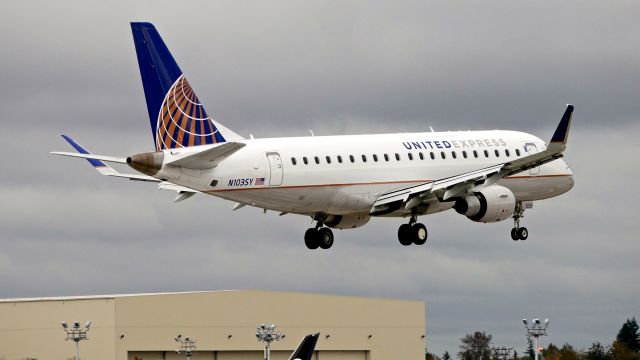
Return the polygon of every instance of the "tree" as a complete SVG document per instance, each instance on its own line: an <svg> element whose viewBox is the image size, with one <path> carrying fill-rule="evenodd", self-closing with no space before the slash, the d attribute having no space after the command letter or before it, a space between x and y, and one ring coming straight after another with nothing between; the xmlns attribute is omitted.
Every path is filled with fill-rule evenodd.
<svg viewBox="0 0 640 360"><path fill-rule="evenodd" d="M530 360L533 360L535 357L534 343L531 337L529 335L527 338L528 343L527 352L528 357L529 355Z"/></svg>
<svg viewBox="0 0 640 360"><path fill-rule="evenodd" d="M449 351L445 351L445 352L442 357L442 360L451 360L451 357L449 353L447 352Z"/></svg>
<svg viewBox="0 0 640 360"><path fill-rule="evenodd" d="M514 350L513 355L513 360L518 360L519 356L518 358L518 354L516 350Z"/></svg>
<svg viewBox="0 0 640 360"><path fill-rule="evenodd" d="M542 349L543 358L546 360L561 360L560 353L560 351L557 346L551 343L550 342L546 349Z"/></svg>
<svg viewBox="0 0 640 360"><path fill-rule="evenodd" d="M626 320L619 332L615 340L625 345L628 349L634 352L640 352L640 338L639 327L634 316L634 318Z"/></svg>
<svg viewBox="0 0 640 360"><path fill-rule="evenodd" d="M580 360L580 355L570 344L566 343L559 349L560 358L563 360Z"/></svg>
<svg viewBox="0 0 640 360"><path fill-rule="evenodd" d="M490 347L492 336L481 332L477 331L472 334L465 335L461 340L462 344L460 345L458 355L461 360L491 360L491 349Z"/></svg>
<svg viewBox="0 0 640 360"><path fill-rule="evenodd" d="M442 360L439 357L434 354L430 353L426 347L425 348L425 360Z"/></svg>
<svg viewBox="0 0 640 360"><path fill-rule="evenodd" d="M640 359L640 354L634 352L629 349L625 344L618 340L615 340L612 345L610 351L611 356L613 360L636 360Z"/></svg>
<svg viewBox="0 0 640 360"><path fill-rule="evenodd" d="M587 360L612 360L610 355L602 345L598 342L594 342L590 348L588 349L584 355L584 359Z"/></svg>

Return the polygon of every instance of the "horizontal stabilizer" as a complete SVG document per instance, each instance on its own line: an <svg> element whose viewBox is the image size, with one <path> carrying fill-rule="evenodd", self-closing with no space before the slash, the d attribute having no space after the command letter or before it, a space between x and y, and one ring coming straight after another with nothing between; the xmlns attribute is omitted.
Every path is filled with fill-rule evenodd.
<svg viewBox="0 0 640 360"><path fill-rule="evenodd" d="M72 157L83 158L90 160L96 160L97 162L89 162L94 166L106 166L103 164L98 164L103 161L117 163L126 164L126 158L122 157L105 156L101 155L87 154L67 152L50 152L53 154Z"/></svg>
<svg viewBox="0 0 640 360"><path fill-rule="evenodd" d="M247 144L236 142L227 142L194 154L190 154L167 163L166 165L177 166L192 169L203 170L212 168L218 165L220 162L246 145Z"/></svg>
<svg viewBox="0 0 640 360"><path fill-rule="evenodd" d="M126 163L126 158L108 156L96 155L93 154L66 135L61 135L72 147L78 151L78 153L62 152L50 152L53 154L87 159L90 164L102 175L114 177L125 178L136 181L159 182L162 181L146 175L132 174L122 174L106 164L103 161L119 163Z"/></svg>

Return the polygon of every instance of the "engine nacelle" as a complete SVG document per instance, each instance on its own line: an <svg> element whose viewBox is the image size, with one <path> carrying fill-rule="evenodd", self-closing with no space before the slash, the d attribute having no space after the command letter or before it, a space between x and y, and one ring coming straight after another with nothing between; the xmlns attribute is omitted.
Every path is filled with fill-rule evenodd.
<svg viewBox="0 0 640 360"><path fill-rule="evenodd" d="M502 221L512 216L514 212L516 200L514 195L508 188L497 185L493 185L482 189L467 196L463 199L456 201L454 208L457 212L464 215L472 221L488 223Z"/></svg>
<svg viewBox="0 0 640 360"><path fill-rule="evenodd" d="M369 222L371 216L365 215L328 215L323 224L331 228L344 229L348 229L360 227L364 225Z"/></svg>

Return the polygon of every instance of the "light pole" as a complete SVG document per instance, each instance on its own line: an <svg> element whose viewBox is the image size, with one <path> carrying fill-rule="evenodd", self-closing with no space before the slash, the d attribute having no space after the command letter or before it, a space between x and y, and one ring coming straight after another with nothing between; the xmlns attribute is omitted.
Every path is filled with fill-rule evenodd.
<svg viewBox="0 0 640 360"><path fill-rule="evenodd" d="M547 329L549 325L549 319L545 319L543 324L540 319L536 318L537 319L532 319L531 323L527 323L527 319L523 319L523 322L527 331L527 335L530 337L534 337L535 341L535 347L534 352L535 356L535 360L538 360L539 353L538 342L538 338L541 336L546 336Z"/></svg>
<svg viewBox="0 0 640 360"><path fill-rule="evenodd" d="M264 357L265 360L270 360L270 356L271 344L272 341L278 341L286 336L281 333L276 331L276 324L261 324L257 326L256 333L256 338L260 341L265 342Z"/></svg>
<svg viewBox="0 0 640 360"><path fill-rule="evenodd" d="M80 360L79 353L79 342L84 340L88 340L87 333L89 330L91 325L91 321L87 321L83 327L81 327L80 322L76 321L70 327L65 320L60 324L64 330L66 334L65 341L72 340L75 342L76 348L76 360Z"/></svg>
<svg viewBox="0 0 640 360"><path fill-rule="evenodd" d="M188 360L191 358L192 354L196 349L196 341L195 339L191 339L188 337L184 337L183 339L182 335L179 335L173 339L178 343L179 343L179 349L175 351L177 354L181 354L187 357Z"/></svg>
<svg viewBox="0 0 640 360"><path fill-rule="evenodd" d="M492 349L498 358L500 360L508 360L508 358L511 353L513 348L511 347L493 347Z"/></svg>

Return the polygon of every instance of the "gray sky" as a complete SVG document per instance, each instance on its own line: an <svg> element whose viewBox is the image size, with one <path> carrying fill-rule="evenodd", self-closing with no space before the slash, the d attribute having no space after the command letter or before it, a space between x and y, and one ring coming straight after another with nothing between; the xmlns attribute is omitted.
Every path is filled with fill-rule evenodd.
<svg viewBox="0 0 640 360"><path fill-rule="evenodd" d="M636 215L640 121L640 5L635 1L600 2L596 1L281 2L139 1L134 2L4 1L0 7L0 101L3 151L0 191L0 297L16 297L134 292L255 288L426 300L429 350L441 355L445 349L455 353L462 335L480 329L494 335L494 344L526 348L521 317L551 317L551 334L544 342L570 343L581 349L596 340L609 344L627 317L638 316L640 291L637 281L640 251ZM173 205L174 193L156 191L156 186L100 177L83 161L53 157L50 150L69 150L57 134L66 132L97 153L119 155L152 150L153 144L129 25L130 21L153 21L210 114L239 134L260 136L305 135L308 128L319 134L424 131L429 124L440 130L501 128L527 131L549 139L567 103L577 105L566 159L575 171L576 188L562 197L536 203L523 220L531 233L528 241L515 243L509 238L510 221L488 225L476 224L452 212L423 218L430 231L429 246L404 248L396 240L397 219L375 219L362 229L336 232L337 242L330 251L307 251L301 239L310 219L291 215L282 217L247 207L232 213L232 203L204 195Z"/></svg>

